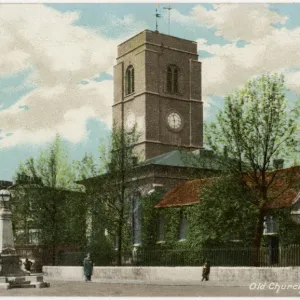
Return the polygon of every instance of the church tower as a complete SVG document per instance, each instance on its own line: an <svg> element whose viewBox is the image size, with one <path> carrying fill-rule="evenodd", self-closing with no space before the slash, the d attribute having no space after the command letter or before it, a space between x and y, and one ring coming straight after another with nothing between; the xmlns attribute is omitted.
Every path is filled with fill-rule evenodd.
<svg viewBox="0 0 300 300"><path fill-rule="evenodd" d="M136 122L139 135L139 140L135 148L142 159L147 159L179 148L183 150L194 150L203 148L203 105L201 97L201 64L198 60L197 43L195 42L171 36L148 30L147 29L119 45L117 62L114 68L114 92L113 119L117 126L122 126L126 129L130 129Z"/></svg>

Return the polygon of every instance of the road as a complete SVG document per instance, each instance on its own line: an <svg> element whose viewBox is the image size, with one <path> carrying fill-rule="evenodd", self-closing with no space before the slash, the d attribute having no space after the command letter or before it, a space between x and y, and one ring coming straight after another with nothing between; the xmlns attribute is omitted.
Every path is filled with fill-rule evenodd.
<svg viewBox="0 0 300 300"><path fill-rule="evenodd" d="M277 294L275 290L271 290L267 288L262 290L250 290L249 286L239 287L231 287L227 286L219 287L205 285L205 283L201 283L198 285L170 285L130 284L103 283L95 282L49 281L51 286L48 288L39 289L33 288L23 288L4 290L5 289L0 290L0 296L9 296L13 297L18 296L73 296L77 296L86 297L90 296L107 297L114 297L123 296L132 297L136 296L141 297L149 297L153 296L160 297L164 297L168 296L173 297L186 297L190 296L197 297L221 297L236 297L240 296L247 297L261 297L265 296L274 297L278 296L282 297L293 296L300 296L299 290L280 290Z"/></svg>

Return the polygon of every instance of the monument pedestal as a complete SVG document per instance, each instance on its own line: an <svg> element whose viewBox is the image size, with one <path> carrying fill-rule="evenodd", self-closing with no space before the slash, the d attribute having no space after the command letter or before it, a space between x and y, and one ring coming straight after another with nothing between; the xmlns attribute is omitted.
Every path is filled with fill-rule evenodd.
<svg viewBox="0 0 300 300"><path fill-rule="evenodd" d="M21 288L24 287L34 287L38 288L45 287L50 287L49 283L44 282L41 274L32 275L27 271L22 269L22 264L19 256L14 248L13 236L12 223L11 219L12 215L7 203L10 198L10 192L7 190L0 190L0 195L3 199L0 212L0 279L0 288L4 288L7 289L17 287Z"/></svg>
<svg viewBox="0 0 300 300"><path fill-rule="evenodd" d="M43 281L43 276L31 275L27 276L13 277L0 277L0 289L2 288L6 289L15 288L28 288L32 287L39 288L48 287L51 285L48 283Z"/></svg>
<svg viewBox="0 0 300 300"><path fill-rule="evenodd" d="M48 287L51 285L48 283L43 281L43 274L30 274L30 272L21 269L20 259L17 254L1 254L0 258L1 260L0 283L0 288L10 289L11 288L19 288L34 287L39 288Z"/></svg>

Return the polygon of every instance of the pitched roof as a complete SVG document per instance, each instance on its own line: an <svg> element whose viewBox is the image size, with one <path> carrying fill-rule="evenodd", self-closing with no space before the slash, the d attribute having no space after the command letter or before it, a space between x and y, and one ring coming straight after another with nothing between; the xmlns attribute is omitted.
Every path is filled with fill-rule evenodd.
<svg viewBox="0 0 300 300"><path fill-rule="evenodd" d="M174 150L151 158L144 161L139 162L135 168L146 166L155 165L165 166L190 168L205 169L213 170L217 171L221 169L221 167L217 161L217 156L210 151L205 149L200 149L194 151ZM105 173L100 175L76 181L77 184L81 184L85 185L89 182L97 181L101 176L105 176Z"/></svg>
<svg viewBox="0 0 300 300"><path fill-rule="evenodd" d="M272 209L284 207L291 207L294 203L294 201L299 191L300 187L300 166L293 167L272 171L267 174L267 178L270 179L275 173L276 175L273 183L270 187L269 191L269 195L270 199L274 198L265 204L265 209Z"/></svg>
<svg viewBox="0 0 300 300"><path fill-rule="evenodd" d="M169 207L174 207L179 206L190 205L199 203L199 194L201 187L208 183L211 179L207 178L203 179L198 179L184 182L184 183L178 185L164 196L162 200L155 206L156 208Z"/></svg>
<svg viewBox="0 0 300 300"><path fill-rule="evenodd" d="M146 165L151 165L173 166L180 167L197 168L208 169L219 170L220 166L217 163L216 157L210 151L203 149L200 150L192 151L174 150L154 157L144 161L139 164L139 166Z"/></svg>
<svg viewBox="0 0 300 300"><path fill-rule="evenodd" d="M213 180L218 179L215 177L213 178L209 178L187 181L183 183L178 185L164 196L162 200L154 207L158 208L173 207L178 207L186 205L191 205L196 204L200 202L200 191L205 185ZM299 190L296 186L289 187L285 180L280 176L290 172L296 171L300 171L300 167L295 168L297 169L291 168L279 170L278 174L279 174L278 178L276 177L273 187L270 191L271 195L275 196L280 195L280 196L269 202L265 204L265 209L272 209L284 207L288 207L292 206L295 202ZM300 174L297 172L297 177L299 176L298 182L300 182ZM273 174L273 171L268 174Z"/></svg>

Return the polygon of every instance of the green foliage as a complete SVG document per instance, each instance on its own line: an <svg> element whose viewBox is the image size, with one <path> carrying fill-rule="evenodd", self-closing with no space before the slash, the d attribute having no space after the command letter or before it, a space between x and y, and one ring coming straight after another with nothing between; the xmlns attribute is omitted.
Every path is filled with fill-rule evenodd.
<svg viewBox="0 0 300 300"><path fill-rule="evenodd" d="M255 219L257 216L257 208L252 204L251 199L252 195L246 186L241 185L232 177L228 176L213 179L207 184L201 188L200 200L199 204L180 207L174 207L159 209L154 208L162 196L162 194L151 195L143 199L143 210L144 214L143 223L143 248L168 249L173 249L185 251L197 251L204 247L226 247L233 246L233 240L240 240L241 245L245 246L250 244L252 240L255 228ZM183 213L187 219L187 236L185 241L179 241L180 223L180 214ZM164 243L157 244L158 238L158 221L160 214L164 218Z"/></svg>
<svg viewBox="0 0 300 300"><path fill-rule="evenodd" d="M32 190L30 194L25 190L23 188L19 188L18 192L14 193L14 197L10 201L11 208L13 212L12 217L13 232L15 237L18 244L29 244L31 239L30 234L30 230L37 227L35 225L36 221L34 217L33 211L35 206L34 205L37 200L38 196Z"/></svg>
<svg viewBox="0 0 300 300"><path fill-rule="evenodd" d="M288 208L280 208L282 209L274 210L272 214L274 216L277 223L279 240L281 246L285 246L289 245L300 244L300 225L295 223L291 218L290 213L290 209Z"/></svg>
<svg viewBox="0 0 300 300"><path fill-rule="evenodd" d="M55 139L46 149L42 149L38 158L28 158L18 169L16 175L17 182L19 183L14 192L14 198L12 201L12 206L14 217L14 226L15 230L23 230L28 233L29 223L31 228L39 230L39 243L47 245L52 249L54 259L56 249L57 245L63 244L76 245L83 245L86 243L85 238L85 220L86 208L82 193L76 192L79 188L74 182L74 170L68 161L68 152L57 134Z"/></svg>
<svg viewBox="0 0 300 300"><path fill-rule="evenodd" d="M154 207L159 203L163 195L163 192L157 190L150 194L146 196L141 199L142 219L142 247L146 249L151 249L156 247L158 239L158 231L160 211Z"/></svg>
<svg viewBox="0 0 300 300"><path fill-rule="evenodd" d="M248 185L252 192L252 202L259 210L255 223L255 231L253 237L253 248L259 248L263 234L263 220L267 212L266 204L275 198L271 191L277 184L278 172L274 171L271 176L267 174L272 168L274 160L280 158L287 160L293 159L299 148L299 137L296 132L297 124L300 114L300 107L298 103L290 110L285 95L285 88L283 75L273 75L265 75L248 81L243 88L226 97L224 110L218 113L217 122L206 126L206 143L221 159L225 171L242 179L238 181ZM287 185L291 186L295 185L295 176L289 176ZM258 256L254 252L253 263L258 264Z"/></svg>
<svg viewBox="0 0 300 300"><path fill-rule="evenodd" d="M225 98L225 107L223 111L220 111L217 117L217 122L206 126L206 142L215 153L223 154L223 148L226 147L228 155L236 160L238 163L235 167L242 168L243 171L252 170L264 170L270 168L273 159L282 157L287 158L296 152L297 144L299 144L299 139L296 135L297 123L299 116L299 104L289 111L287 101L285 98L285 89L283 76L273 75L265 75L258 78L248 81L242 89L236 91ZM246 163L241 166L241 162Z"/></svg>
<svg viewBox="0 0 300 300"><path fill-rule="evenodd" d="M101 161L104 173L98 177L96 181L89 185L87 189L89 196L94 198L93 205L98 212L101 210L101 215L103 216L102 223L108 231L111 239L118 237L118 265L121 265L121 252L129 251L132 243L131 228L130 218L132 209L131 202L132 197L137 190L137 187L131 179L134 175L134 169L137 165L137 159L136 154L132 151L138 137L136 133L135 127L130 131L123 130L114 125L110 139L110 143L108 148L102 148Z"/></svg>
<svg viewBox="0 0 300 300"><path fill-rule="evenodd" d="M162 251L160 255L163 256L163 250L176 250L177 255L176 260L181 251L186 257L185 251L189 252L190 259L195 262L205 254L200 255L201 249L251 247L258 213L258 208L251 202L252 193L247 186L240 183L232 176L213 178L213 180L201 188L200 199L200 203L195 205L158 209L154 208L161 198L161 194L152 195L143 199L143 210L144 214L143 223L143 232L142 249L149 250ZM300 243L300 227L292 221L290 217L290 210L287 208L271 211L276 220L279 228L279 238L281 246ZM187 231L187 237L185 241L179 241L180 214L181 210L188 220ZM164 243L156 243L158 240L158 221L159 215L163 215L164 219ZM268 240L264 239L263 245L268 247ZM165 261L165 257L160 257L158 261Z"/></svg>
<svg viewBox="0 0 300 300"><path fill-rule="evenodd" d="M85 154L81 161L73 161L73 166L75 173L76 178L75 178L77 181L82 180L100 175L101 171L94 158L92 154L86 153Z"/></svg>
<svg viewBox="0 0 300 300"><path fill-rule="evenodd" d="M200 190L200 203L190 208L189 219L193 222L190 227L190 242L192 246L196 248L202 245L211 247L218 246L227 246L232 245L233 241L240 241L240 245L246 246L251 244L255 230L256 221L258 213L258 208L252 204L252 194L248 187L232 176L226 176L213 179Z"/></svg>

